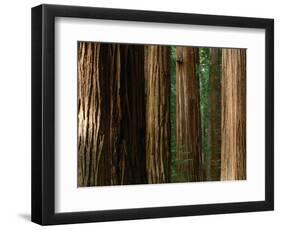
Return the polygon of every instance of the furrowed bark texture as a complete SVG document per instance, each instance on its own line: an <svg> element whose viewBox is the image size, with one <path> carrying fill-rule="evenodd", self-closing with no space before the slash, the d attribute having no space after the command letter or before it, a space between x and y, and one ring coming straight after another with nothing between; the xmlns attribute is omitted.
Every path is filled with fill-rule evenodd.
<svg viewBox="0 0 281 230"><path fill-rule="evenodd" d="M221 180L237 180L246 179L246 49L223 49L222 52L222 129L221 152L222 156L221 161Z"/></svg>
<svg viewBox="0 0 281 230"><path fill-rule="evenodd" d="M122 58L121 67L121 73L122 77L121 82L122 112L122 122L123 150L126 158L125 162L127 163L125 171L126 175L124 183L127 184L136 184L147 183L146 174L145 137L145 100L144 83L145 85L144 76L144 45L121 45L121 54Z"/></svg>
<svg viewBox="0 0 281 230"><path fill-rule="evenodd" d="M144 72L142 68L144 60L143 48L140 46L130 46L115 44L80 43L79 49L78 78L79 76L78 87L79 94L78 113L78 145L79 149L78 174L78 186L109 185L143 183L145 179L145 161L145 157L143 152L144 146L143 134L145 129L142 113L144 113L144 89L138 87L144 84ZM139 168L137 173L134 168Z"/></svg>
<svg viewBox="0 0 281 230"><path fill-rule="evenodd" d="M202 167L201 144L200 98L199 85L199 80L196 74L196 66L198 63L198 48L182 47L176 47L176 64L177 80L176 84L177 90L177 106L176 110L177 116L177 133L176 131L177 139L176 171L176 172L179 177L179 181L201 181L203 176Z"/></svg>
<svg viewBox="0 0 281 230"><path fill-rule="evenodd" d="M106 57L105 64L105 77L108 77L109 84L108 91L108 102L105 104L109 105L109 112L107 117L106 122L109 121L108 150L109 155L110 153L111 176L111 180L110 184L114 185L123 184L125 167L125 155L122 147L121 130L121 125L122 113L120 92L121 74L121 68L120 45L116 44L109 44L107 48L107 52L109 56Z"/></svg>
<svg viewBox="0 0 281 230"><path fill-rule="evenodd" d="M100 55L100 45L91 43L81 43L79 47L78 68L78 186L90 186L98 183L98 173L100 169L104 171L100 173L105 173L107 171L99 167L99 162L103 152L106 128L101 123L101 119L105 112L103 105L103 90L104 80L101 76Z"/></svg>
<svg viewBox="0 0 281 230"><path fill-rule="evenodd" d="M222 54L218 48L210 48L210 65L211 63L209 82L209 121L208 134L209 150L208 163L207 161L208 168L206 176L207 176L207 180L215 181L220 180L221 162L221 78L220 63L220 59L219 55Z"/></svg>
<svg viewBox="0 0 281 230"><path fill-rule="evenodd" d="M170 52L170 48L165 46L147 46L145 53L145 76L147 84L147 100L146 104L147 112L146 141L146 164L148 183L165 183L170 181L170 163L171 159L170 148L170 68L169 70L170 61L169 56Z"/></svg>

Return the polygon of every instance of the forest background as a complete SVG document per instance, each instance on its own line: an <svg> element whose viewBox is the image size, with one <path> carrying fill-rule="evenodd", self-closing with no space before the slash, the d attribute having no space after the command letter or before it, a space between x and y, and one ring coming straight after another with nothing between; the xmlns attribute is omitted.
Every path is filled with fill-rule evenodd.
<svg viewBox="0 0 281 230"><path fill-rule="evenodd" d="M130 184L234 180L246 179L246 49L236 49L162 46L156 45L139 45L79 42L78 55L78 186L107 185L121 185Z"/></svg>

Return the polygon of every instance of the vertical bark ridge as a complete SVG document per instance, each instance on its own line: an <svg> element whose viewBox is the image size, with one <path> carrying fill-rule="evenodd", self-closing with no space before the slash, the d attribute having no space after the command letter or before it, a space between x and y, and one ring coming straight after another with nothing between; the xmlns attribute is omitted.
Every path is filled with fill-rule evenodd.
<svg viewBox="0 0 281 230"><path fill-rule="evenodd" d="M142 183L146 182L144 145L145 141L145 114L144 79L144 71L143 67L144 57L143 46L112 44L89 43L81 42L78 49L78 186L111 185L116 185L138 183Z"/></svg>
<svg viewBox="0 0 281 230"><path fill-rule="evenodd" d="M104 130L101 130L100 121L102 114L102 103L100 95L101 91L100 64L100 44L80 43L79 47L78 66L78 186L91 186L97 184L97 176L93 173L98 171L98 167L101 154L103 150Z"/></svg>
<svg viewBox="0 0 281 230"><path fill-rule="evenodd" d="M148 183L164 183L170 181L170 122L170 79L169 60L170 48L165 46L147 46L145 53L145 76L147 83L147 114L146 137L146 166L148 181Z"/></svg>
<svg viewBox="0 0 281 230"><path fill-rule="evenodd" d="M124 184L135 184L146 183L145 158L146 160L145 151L145 103L144 80L144 47L141 45L121 45L121 52L122 59L121 68L121 73L122 77L121 82L122 111L123 111L122 122L122 128L123 148L125 159L124 163L123 178L122 180Z"/></svg>
<svg viewBox="0 0 281 230"><path fill-rule="evenodd" d="M177 91L177 131L177 143L176 166L176 172L178 176L178 180L183 182L190 181L199 181L203 179L202 167L201 144L200 96L199 87L199 80L196 73L196 67L198 63L198 49L189 47L176 47L176 54L177 58L176 69L177 79L176 83Z"/></svg>
<svg viewBox="0 0 281 230"><path fill-rule="evenodd" d="M237 180L246 179L246 49L223 49L222 54L222 132L221 149L222 153L221 166L221 180Z"/></svg>

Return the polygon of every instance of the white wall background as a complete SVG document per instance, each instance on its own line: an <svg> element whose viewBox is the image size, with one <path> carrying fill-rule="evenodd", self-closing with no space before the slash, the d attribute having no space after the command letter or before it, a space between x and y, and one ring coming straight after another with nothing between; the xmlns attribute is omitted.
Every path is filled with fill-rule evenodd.
<svg viewBox="0 0 281 230"><path fill-rule="evenodd" d="M183 0L163 0L159 1L145 0L134 1L130 0L96 0L92 2L84 0L62 0L41 2L36 0L22 1L1 1L0 22L0 130L0 147L1 151L0 166L0 223L1 229L39 229L39 226L30 222L30 188L31 184L30 175L31 164L30 143L31 106L30 99L31 95L30 56L31 33L30 26L31 16L30 11L31 7L43 3L77 5L117 8L183 12L243 16L275 18L275 137L275 212L268 212L250 213L173 218L116 222L68 225L67 229L90 229L94 228L105 229L144 229L148 228L169 229L175 228L204 229L258 229L275 229L281 222L281 167L279 167L281 146L281 118L281 106L279 102L281 81L278 77L280 70L278 63L281 51L280 42L281 37L280 30L281 26L280 19L281 19L279 1L269 0L257 1L234 0L230 1L220 0L197 0L193 1ZM63 229L67 226L55 226L54 229Z"/></svg>

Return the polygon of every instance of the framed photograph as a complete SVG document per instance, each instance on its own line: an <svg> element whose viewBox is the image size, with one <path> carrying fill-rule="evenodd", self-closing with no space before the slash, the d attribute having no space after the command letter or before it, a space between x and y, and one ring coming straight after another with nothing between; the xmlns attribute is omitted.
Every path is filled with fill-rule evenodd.
<svg viewBox="0 0 281 230"><path fill-rule="evenodd" d="M170 217L273 210L274 205L274 23L272 19L145 11L118 9L49 5L40 5L32 9L32 221L42 225Z"/></svg>

